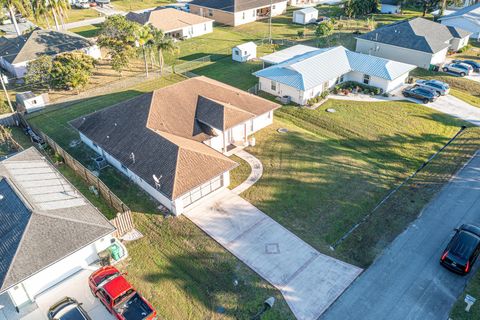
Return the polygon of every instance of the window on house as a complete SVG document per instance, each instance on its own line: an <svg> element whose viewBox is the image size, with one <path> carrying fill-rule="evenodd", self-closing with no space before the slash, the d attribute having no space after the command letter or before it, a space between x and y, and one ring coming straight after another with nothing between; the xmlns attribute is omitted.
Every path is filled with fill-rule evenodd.
<svg viewBox="0 0 480 320"><path fill-rule="evenodd" d="M33 104L37 104L37 100L33 100Z"/></svg>
<svg viewBox="0 0 480 320"><path fill-rule="evenodd" d="M207 24L204 24L204 31L207 31Z"/></svg>
<svg viewBox="0 0 480 320"><path fill-rule="evenodd" d="M337 83L343 83L344 81L344 75L341 75L338 79Z"/></svg>
<svg viewBox="0 0 480 320"><path fill-rule="evenodd" d="M363 81L363 83L368 85L370 81L370 76L366 74L364 74Z"/></svg>
<svg viewBox="0 0 480 320"><path fill-rule="evenodd" d="M242 19L245 19L245 12L243 12L242 15Z"/></svg>
<svg viewBox="0 0 480 320"><path fill-rule="evenodd" d="M240 52L238 49L235 49L235 55L240 56L241 53Z"/></svg>
<svg viewBox="0 0 480 320"><path fill-rule="evenodd" d="M251 123L251 132L255 131L254 130L254 121L252 118Z"/></svg>
<svg viewBox="0 0 480 320"><path fill-rule="evenodd" d="M256 17L256 10L252 10L252 17Z"/></svg>
<svg viewBox="0 0 480 320"><path fill-rule="evenodd" d="M212 17L213 15L213 10L212 9L208 9L208 16Z"/></svg>
<svg viewBox="0 0 480 320"><path fill-rule="evenodd" d="M272 7L273 11L276 7L274 4Z"/></svg>
<svg viewBox="0 0 480 320"><path fill-rule="evenodd" d="M273 112L271 110L268 114L268 119L271 119L272 115Z"/></svg>
<svg viewBox="0 0 480 320"><path fill-rule="evenodd" d="M277 85L275 81L271 81L271 89L272 91L276 91L277 89Z"/></svg>

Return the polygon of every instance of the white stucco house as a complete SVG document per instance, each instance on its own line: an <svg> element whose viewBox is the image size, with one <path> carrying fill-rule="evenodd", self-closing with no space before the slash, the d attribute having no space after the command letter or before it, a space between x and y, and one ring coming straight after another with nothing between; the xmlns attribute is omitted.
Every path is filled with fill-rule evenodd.
<svg viewBox="0 0 480 320"><path fill-rule="evenodd" d="M27 34L13 38L0 37L0 67L7 71L12 75L18 78L23 78L27 70L28 63L35 60L42 55L54 56L61 53L76 51L81 51L89 55L95 59L101 58L101 52L99 47L92 41L79 35L69 32L62 32L50 30L46 30L38 28Z"/></svg>
<svg viewBox="0 0 480 320"><path fill-rule="evenodd" d="M280 105L206 77L195 77L140 96L70 122L79 132L82 141L176 215L180 214L191 205L228 186L230 182L229 171L236 167L237 163L229 159L225 154L238 147L248 145L250 136L273 122L273 111Z"/></svg>
<svg viewBox="0 0 480 320"><path fill-rule="evenodd" d="M246 42L248 43L241 44L234 47L233 46L232 53L232 59L235 61L242 62L246 62L250 60L255 59L257 56L257 45L253 42Z"/></svg>
<svg viewBox="0 0 480 320"><path fill-rule="evenodd" d="M442 24L451 27L459 28L467 31L472 33L470 37L478 41L480 37L480 3L478 3L452 12L437 19Z"/></svg>
<svg viewBox="0 0 480 320"><path fill-rule="evenodd" d="M236 26L268 18L271 16L277 16L282 14L286 11L288 0L212 0L194 0L189 3L191 13L204 17L210 18L221 24Z"/></svg>
<svg viewBox="0 0 480 320"><path fill-rule="evenodd" d="M126 16L126 18L142 25L151 25L164 32L165 34L175 38L187 39L199 36L213 32L213 24L214 20L179 10L172 8L162 8L160 7L154 10L149 10L141 13L129 12Z"/></svg>
<svg viewBox="0 0 480 320"><path fill-rule="evenodd" d="M380 3L380 11L381 13L390 14L396 14L401 13L401 0L381 0Z"/></svg>
<svg viewBox="0 0 480 320"><path fill-rule="evenodd" d="M389 92L404 84L411 70L417 68L412 65L350 51L341 46L329 48L315 48L301 45L290 48L287 54L282 50L262 58L269 64L273 65L254 73L259 79L259 89L276 96L289 96L293 102L301 105L306 104L308 100L319 95L323 92L331 89L336 85L348 81L353 81L380 88L385 92Z"/></svg>
<svg viewBox="0 0 480 320"><path fill-rule="evenodd" d="M356 38L356 51L358 52L415 65L422 68L428 69L433 65L441 65L445 63L448 51L457 51L467 45L471 33L460 28L447 26L422 18L415 18L410 20L405 20L384 26Z"/></svg>
<svg viewBox="0 0 480 320"><path fill-rule="evenodd" d="M0 162L0 243L0 300L4 308L16 309L19 314L35 310L37 296L81 270L88 269L90 265L99 259L98 253L108 248L114 239L115 227L39 153L35 148L31 147Z"/></svg>
<svg viewBox="0 0 480 320"><path fill-rule="evenodd" d="M318 10L312 7L302 8L304 9L295 10L293 13L292 18L292 22L298 24L306 25L307 24L316 22L318 18Z"/></svg>

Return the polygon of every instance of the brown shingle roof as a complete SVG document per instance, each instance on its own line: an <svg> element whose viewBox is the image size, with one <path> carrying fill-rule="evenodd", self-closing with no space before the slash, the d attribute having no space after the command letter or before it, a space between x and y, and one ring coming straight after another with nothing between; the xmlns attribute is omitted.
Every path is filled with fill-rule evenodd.
<svg viewBox="0 0 480 320"><path fill-rule="evenodd" d="M144 25L148 23L161 30L164 32L170 32L194 25L210 22L214 20L172 8L166 8L164 9L153 10L141 13L130 12L125 16L128 19Z"/></svg>
<svg viewBox="0 0 480 320"><path fill-rule="evenodd" d="M203 141L213 138L211 132L202 128L201 122L197 120L198 100L213 101L220 105L217 109L221 117L210 111L202 115L210 126L215 122L226 128L242 123L256 115L260 115L280 107L277 104L205 77L196 77L140 96L70 122L73 126L145 181L154 187L153 174L162 179L159 191L171 199L175 199L196 187L235 167L236 163L203 143ZM135 161L130 157L133 152Z"/></svg>

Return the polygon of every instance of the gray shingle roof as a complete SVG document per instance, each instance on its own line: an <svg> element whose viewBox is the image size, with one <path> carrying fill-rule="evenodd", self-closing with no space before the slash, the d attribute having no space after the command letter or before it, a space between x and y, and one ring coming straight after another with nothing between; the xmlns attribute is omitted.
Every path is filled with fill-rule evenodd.
<svg viewBox="0 0 480 320"><path fill-rule="evenodd" d="M41 29L37 29L26 35L19 36L15 38L0 38L0 56L3 56L5 60L12 64L34 60L43 55L53 56L63 52L68 52L90 47L95 44L91 40L70 32L63 32Z"/></svg>
<svg viewBox="0 0 480 320"><path fill-rule="evenodd" d="M69 183L65 179L52 165L48 163L36 149L33 147L0 162L0 215L0 292L24 280L43 269L114 231L113 225Z"/></svg>
<svg viewBox="0 0 480 320"><path fill-rule="evenodd" d="M449 41L455 37L463 38L471 33L456 27L452 29L444 25L422 18L415 18L410 20L405 20L384 26L368 33L360 36L358 38L405 48L430 53L435 53L441 51L449 46Z"/></svg>
<svg viewBox="0 0 480 320"><path fill-rule="evenodd" d="M278 108L278 104L205 77L195 77L124 102L71 122L73 126L150 185L156 187L152 176L162 177L159 191L170 199L175 199L198 186L237 166L234 162L202 142L214 137L211 130L206 130L205 124L221 130L243 122L250 118ZM135 163L131 158L132 152L135 156Z"/></svg>
<svg viewBox="0 0 480 320"><path fill-rule="evenodd" d="M193 0L190 4L201 6L209 8L221 10L229 12L237 12L246 10L260 7L269 6L271 0L254 0L256 1L248 0ZM286 2L286 0L272 0L273 4L282 2Z"/></svg>
<svg viewBox="0 0 480 320"><path fill-rule="evenodd" d="M454 17L465 16L471 19L476 20L480 19L480 3L475 4L458 10L448 15L443 16L438 19L440 20L444 20L449 19Z"/></svg>

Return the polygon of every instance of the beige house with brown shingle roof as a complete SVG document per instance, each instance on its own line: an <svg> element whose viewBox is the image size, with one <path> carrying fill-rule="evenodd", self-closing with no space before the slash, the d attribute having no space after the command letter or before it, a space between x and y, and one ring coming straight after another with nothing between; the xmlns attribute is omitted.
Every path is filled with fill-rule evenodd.
<svg viewBox="0 0 480 320"><path fill-rule="evenodd" d="M159 9L148 11L141 13L129 12L126 16L126 18L142 25L146 25L148 24L152 25L166 34L176 38L190 38L199 36L213 32L213 22L214 20L196 15L172 8L166 8L164 9Z"/></svg>
<svg viewBox="0 0 480 320"><path fill-rule="evenodd" d="M71 124L78 129L82 141L105 158L108 162L126 175L175 214L180 214L191 204L229 185L230 181L229 171L237 166L237 163L229 159L225 154L237 146L248 145L249 136L273 122L273 111L280 105L206 77L196 77L140 96L81 118L74 120Z"/></svg>

